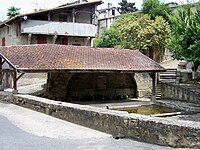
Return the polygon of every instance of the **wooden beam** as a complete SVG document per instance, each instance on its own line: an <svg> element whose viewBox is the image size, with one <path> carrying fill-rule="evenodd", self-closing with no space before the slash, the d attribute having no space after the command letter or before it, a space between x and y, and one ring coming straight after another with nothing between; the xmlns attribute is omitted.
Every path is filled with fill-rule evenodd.
<svg viewBox="0 0 200 150"><path fill-rule="evenodd" d="M0 64L3 65L6 61L5 60Z"/></svg>
<svg viewBox="0 0 200 150"><path fill-rule="evenodd" d="M11 73L13 80L13 88L15 91L14 90L15 94L17 90L17 71Z"/></svg>
<svg viewBox="0 0 200 150"><path fill-rule="evenodd" d="M16 81L17 81L26 73L22 73L17 77Z"/></svg>
<svg viewBox="0 0 200 150"><path fill-rule="evenodd" d="M13 87L16 93L17 90L17 72L15 72L17 71L13 72Z"/></svg>
<svg viewBox="0 0 200 150"><path fill-rule="evenodd" d="M0 74L0 81L2 84L3 75L4 77L5 72L2 72L2 74Z"/></svg>
<svg viewBox="0 0 200 150"><path fill-rule="evenodd" d="M0 69L0 72L14 72L14 70L6 69Z"/></svg>

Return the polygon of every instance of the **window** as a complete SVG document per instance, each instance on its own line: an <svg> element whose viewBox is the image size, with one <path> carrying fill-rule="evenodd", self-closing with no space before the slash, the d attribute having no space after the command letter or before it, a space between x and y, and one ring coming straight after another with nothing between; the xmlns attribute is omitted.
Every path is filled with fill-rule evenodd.
<svg viewBox="0 0 200 150"><path fill-rule="evenodd" d="M47 38L45 37L37 37L37 44L47 44Z"/></svg>
<svg viewBox="0 0 200 150"><path fill-rule="evenodd" d="M112 9L112 15L115 16L115 11L116 10Z"/></svg>
<svg viewBox="0 0 200 150"><path fill-rule="evenodd" d="M62 45L68 45L68 39L67 38L63 38L62 41Z"/></svg>

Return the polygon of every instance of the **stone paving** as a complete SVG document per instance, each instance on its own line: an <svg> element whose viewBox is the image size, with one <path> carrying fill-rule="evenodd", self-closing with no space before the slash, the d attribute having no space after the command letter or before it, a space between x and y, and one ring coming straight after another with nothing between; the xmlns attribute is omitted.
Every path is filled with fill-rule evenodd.
<svg viewBox="0 0 200 150"><path fill-rule="evenodd" d="M43 114L34 111L10 104L6 104L0 103L0 135L0 149L3 150L42 150L46 149L51 150L109 150L172 150L172 148L150 144L136 141L128 139L118 139L120 140L113 139L111 135L107 134L94 130L84 127L65 121Z"/></svg>

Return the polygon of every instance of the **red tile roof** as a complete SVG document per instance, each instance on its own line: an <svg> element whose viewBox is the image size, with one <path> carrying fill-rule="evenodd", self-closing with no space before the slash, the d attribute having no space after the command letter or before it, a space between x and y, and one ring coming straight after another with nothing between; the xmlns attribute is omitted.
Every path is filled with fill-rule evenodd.
<svg viewBox="0 0 200 150"><path fill-rule="evenodd" d="M136 50L115 49L109 48L95 48L79 46L54 45L30 45L24 46L0 47L0 55L4 58L8 60L12 65L20 71L51 71L58 70L81 71L119 71L140 72L144 72L161 71L165 69L154 61L140 52Z"/></svg>

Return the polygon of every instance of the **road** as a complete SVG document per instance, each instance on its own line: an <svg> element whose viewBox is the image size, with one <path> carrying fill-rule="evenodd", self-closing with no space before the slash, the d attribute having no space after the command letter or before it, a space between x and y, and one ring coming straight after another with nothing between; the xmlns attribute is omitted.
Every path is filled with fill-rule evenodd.
<svg viewBox="0 0 200 150"><path fill-rule="evenodd" d="M144 143L128 139L118 139L120 140L113 139L111 135L107 134L94 130L74 124L40 113L27 109L11 104L0 103L0 150L162 150L172 150L172 148L165 147L151 144Z"/></svg>

